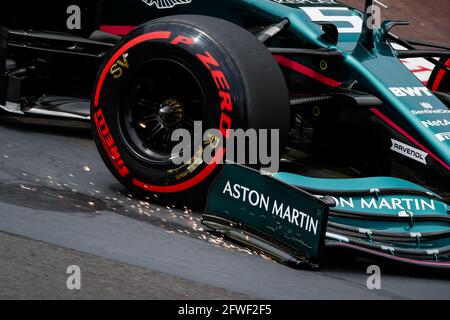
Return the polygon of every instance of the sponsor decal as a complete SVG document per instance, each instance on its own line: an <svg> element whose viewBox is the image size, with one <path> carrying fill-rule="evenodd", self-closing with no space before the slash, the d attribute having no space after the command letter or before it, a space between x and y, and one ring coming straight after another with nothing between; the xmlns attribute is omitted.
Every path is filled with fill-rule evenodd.
<svg viewBox="0 0 450 320"><path fill-rule="evenodd" d="M443 114L450 114L450 110L448 109L435 109L433 105L431 103L425 102L421 102L420 105L423 109L419 110L411 110L412 114L417 115L424 115Z"/></svg>
<svg viewBox="0 0 450 320"><path fill-rule="evenodd" d="M445 133L440 133L435 135L437 139L441 142L448 141L450 141L450 132L443 132Z"/></svg>
<svg viewBox="0 0 450 320"><path fill-rule="evenodd" d="M418 97L429 96L433 96L433 95L429 89L425 87L391 87L389 88L392 93L398 97Z"/></svg>
<svg viewBox="0 0 450 320"><path fill-rule="evenodd" d="M117 61L117 62L112 65L110 69L110 73L114 78L115 79L119 79L127 69L129 69L130 66L128 62L128 53L124 53Z"/></svg>
<svg viewBox="0 0 450 320"><path fill-rule="evenodd" d="M130 172L124 162L118 150L117 146L106 122L101 108L98 108L94 114L94 121L102 143L112 163L116 169L119 174L123 177L128 176Z"/></svg>
<svg viewBox="0 0 450 320"><path fill-rule="evenodd" d="M154 6L158 9L168 9L173 8L177 5L181 5L188 4L192 2L192 0L143 0L144 3L150 6Z"/></svg>
<svg viewBox="0 0 450 320"><path fill-rule="evenodd" d="M220 99L220 108L221 112L220 121L220 125L219 129L223 136L228 139L229 135L229 131L232 127L232 119L231 115L234 107L232 102L231 93L231 88L228 80L224 73L221 69L222 68L218 61L207 51L197 54L197 57L204 65L209 70L218 90Z"/></svg>
<svg viewBox="0 0 450 320"><path fill-rule="evenodd" d="M448 109L435 109L429 110L431 109L428 109L424 110L411 110L412 114L415 115L427 115L440 114L438 115L446 114L450 114L450 110Z"/></svg>
<svg viewBox="0 0 450 320"><path fill-rule="evenodd" d="M279 200L273 199L269 196L239 184L232 184L229 180L223 189L222 194L248 204L252 207L269 212L275 217L290 223L303 230L316 236L320 230L318 230L319 221L310 215L303 212L303 211L286 204Z"/></svg>
<svg viewBox="0 0 450 320"><path fill-rule="evenodd" d="M231 227L239 229L246 227L256 231L262 232L266 239L273 239L277 243L281 243L295 251L303 261L316 263L324 243L329 207L316 197L297 188L288 185L271 176L261 175L259 171L231 163L227 163L218 175L209 192L205 211L206 215L223 218L231 222ZM245 237L248 242L250 237Z"/></svg>
<svg viewBox="0 0 450 320"><path fill-rule="evenodd" d="M369 198L371 199L362 198L332 197L336 202L338 207L342 209L371 209L383 211L388 210L393 210L408 211L421 212L436 211L436 202L432 199L423 199L403 197L391 197Z"/></svg>
<svg viewBox="0 0 450 320"><path fill-rule="evenodd" d="M434 109L431 103L425 102L420 103L420 105L425 109Z"/></svg>
<svg viewBox="0 0 450 320"><path fill-rule="evenodd" d="M450 170L450 166L439 157L432 152L403 129L385 115L379 110L375 108L371 108L370 111L372 112L376 115L392 128L406 138L415 145L426 152L435 160L443 166L446 170Z"/></svg>
<svg viewBox="0 0 450 320"><path fill-rule="evenodd" d="M448 126L450 125L450 121L446 119L442 120L432 120L422 121L422 123L426 128L433 127L443 127Z"/></svg>
<svg viewBox="0 0 450 320"><path fill-rule="evenodd" d="M422 151L403 143L393 139L391 139L392 141L392 145L391 150L395 152L405 156L409 158L424 164L428 164L427 163L426 159L428 155L426 152Z"/></svg>

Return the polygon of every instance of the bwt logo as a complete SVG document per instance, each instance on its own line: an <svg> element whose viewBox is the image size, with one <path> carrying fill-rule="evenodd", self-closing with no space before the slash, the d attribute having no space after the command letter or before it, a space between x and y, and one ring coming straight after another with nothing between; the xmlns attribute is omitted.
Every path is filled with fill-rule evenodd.
<svg viewBox="0 0 450 320"><path fill-rule="evenodd" d="M398 97L418 97L429 96L433 96L433 95L428 88L424 87L392 87L391 86L390 91Z"/></svg>

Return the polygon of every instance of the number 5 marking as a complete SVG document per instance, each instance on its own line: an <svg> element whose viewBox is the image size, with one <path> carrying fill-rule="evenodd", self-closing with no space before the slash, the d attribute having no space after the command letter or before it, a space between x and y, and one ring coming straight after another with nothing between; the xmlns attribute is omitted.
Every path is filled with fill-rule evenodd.
<svg viewBox="0 0 450 320"><path fill-rule="evenodd" d="M338 27L339 33L362 33L362 28L363 20L358 16L354 15L348 16L325 15L322 11L343 11L347 12L351 11L347 8L339 7L303 7L302 10L309 16L312 21L317 22L346 22L352 25L351 27Z"/></svg>

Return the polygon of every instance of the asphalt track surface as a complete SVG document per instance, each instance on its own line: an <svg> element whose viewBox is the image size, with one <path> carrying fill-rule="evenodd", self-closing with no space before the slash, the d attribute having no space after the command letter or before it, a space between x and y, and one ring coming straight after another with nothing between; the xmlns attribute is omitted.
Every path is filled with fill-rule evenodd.
<svg viewBox="0 0 450 320"><path fill-rule="evenodd" d="M2 117L0 125L0 298L11 299L270 299L450 299L450 279L448 274L432 273L428 270L411 271L405 266L382 265L382 290L368 290L366 268L374 262L360 259L350 261L332 257L340 254L328 255L324 267L318 272L294 270L274 262L265 257L228 242L204 230L200 223L200 214L189 210L155 205L150 201L132 198L123 187L117 183L104 166L91 139L89 130L50 126L41 123L37 125ZM69 291L66 286L66 270L71 264L81 267L82 287L81 291Z"/></svg>

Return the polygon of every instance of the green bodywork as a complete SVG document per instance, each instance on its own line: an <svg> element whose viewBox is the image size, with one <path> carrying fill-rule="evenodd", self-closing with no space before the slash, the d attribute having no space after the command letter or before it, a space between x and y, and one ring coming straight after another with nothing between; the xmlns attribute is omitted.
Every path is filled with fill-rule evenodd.
<svg viewBox="0 0 450 320"><path fill-rule="evenodd" d="M359 232L370 230L374 232L382 232L386 235L408 235L424 238L430 234L441 233L443 237L436 237L432 241L408 242L397 242L391 239L391 244L399 247L416 249L420 248L433 249L445 247L450 247L450 208L438 195L427 189L404 180L387 177L382 177L359 179L318 179L305 177L289 173L277 173L274 177L286 183L308 191L318 195L331 197L337 203L331 210L329 222L355 228Z"/></svg>
<svg viewBox="0 0 450 320"><path fill-rule="evenodd" d="M388 177L381 177L354 179L323 179L306 177L290 173L285 173L281 172L274 175L274 177L288 184L318 195L327 195L334 198L336 205L333 210L340 210L352 213L364 212L370 214L386 214L396 217L402 214L412 213L416 217L422 217L431 214L444 217L449 217L450 208L438 195L433 192L415 184L404 180Z"/></svg>
<svg viewBox="0 0 450 320"><path fill-rule="evenodd" d="M410 152L419 151L421 165L437 174L444 183L450 180L450 109L416 77L398 58L398 53L386 39L386 27L376 26L371 37L367 36L363 12L332 0L196 0L167 9L160 10L137 1L134 7L121 0L105 0L104 9L108 18L103 24L117 23L125 25L137 22L142 23L163 16L182 14L208 15L231 21L256 34L265 27L288 19L289 25L280 35L264 43L271 48L323 49L321 51L336 51L340 55L315 57L307 54L285 54L292 61L308 70L307 81L300 82L302 86L310 85L305 92L309 94L322 94L345 89L347 83L357 83L357 90L378 98L382 104L362 107L368 118L375 118L387 128L382 136L363 141L366 150L382 141L387 153L394 138L415 148L399 149L406 156L411 156ZM270 177L240 166L226 165L210 190L205 219L214 229L225 234L231 234L245 243L249 234L239 237L235 231L240 230L258 235L255 243L261 244L266 239L296 253L298 259L314 264L318 262L323 244L344 242L367 250L385 253L392 257L406 258L410 261L421 260L434 263L448 263L450 255L450 224L449 207L437 194L412 183L388 177L350 180L326 180L303 177L290 173L279 173ZM237 185L269 197L267 207L254 206L248 201L242 201L242 194L233 188ZM298 225L299 211L317 220L317 232L313 235ZM297 219L293 219L292 211L282 213L283 218L272 209L275 200L297 210ZM328 204L333 202L335 206L328 211ZM326 241L323 232L328 227ZM231 189L227 191L227 182Z"/></svg>
<svg viewBox="0 0 450 320"><path fill-rule="evenodd" d="M382 100L385 104L380 110L413 137L421 137L423 144L447 165L447 170L450 170L450 140L441 141L435 136L445 131L450 131L450 127L427 127L423 125L423 121L450 120L450 110L435 95L423 93L417 96L398 97L389 88L424 88L424 84L408 70L405 66L397 57L394 50L386 43L382 29L377 27L374 31L374 48L369 50L359 42L361 34L357 32L353 33L339 33L339 42L335 45L323 40L324 36L321 26L311 21L311 17L303 11L308 5L282 5L269 0L249 0L244 1L258 10L264 11L272 16L274 20L280 20L287 17L290 21L290 28L295 35L306 43L322 48L343 51L342 63L339 72L329 72L317 70L341 82L355 80L369 92ZM362 26L362 13L357 10L342 10L346 6L334 5L320 12L327 16L352 16L358 19ZM423 110L423 103L429 103L433 108L433 113L419 114L415 111ZM342 22L333 22L340 28L347 28L351 24ZM320 7L326 7L323 5L316 5Z"/></svg>
<svg viewBox="0 0 450 320"><path fill-rule="evenodd" d="M360 179L318 179L282 172L269 176L243 166L229 163L224 168L210 189L203 223L226 235L244 233L241 237L230 237L277 257L276 251L283 250L297 261L310 267L318 266L324 245L345 244L358 251L366 251L378 255L386 255L392 259L414 264L450 268L450 207L436 194L424 188L404 180L387 177ZM273 246L261 245L262 241L251 241L256 238L265 241ZM217 223L214 218L223 219ZM313 222L315 227L311 228Z"/></svg>
<svg viewBox="0 0 450 320"><path fill-rule="evenodd" d="M236 223L238 229L242 226L250 232L259 234L262 239L269 239L289 251L296 252L300 260L314 264L319 262L324 241L328 215L328 205L319 199L293 186L288 185L269 176L262 175L257 171L238 165L226 165L213 184L209 192L206 210L207 214L225 219L231 223Z"/></svg>
<svg viewBox="0 0 450 320"><path fill-rule="evenodd" d="M321 70L315 60L304 56L289 56L318 73L342 83L356 80L362 90L379 98L383 104L372 108L391 127L392 131L407 139L426 153L427 166L434 160L444 181L450 179L450 126L425 125L437 121L450 121L450 111L398 58L396 52L387 41L382 27L376 27L373 31L373 42L368 46L362 39L363 13L330 0L313 6L313 1L291 4L286 1L256 0L231 0L223 2L224 8L239 8L238 10L222 11L216 15L224 19L224 12L232 13L227 19L245 26L246 12L263 17L274 23L287 18L290 22L289 34L295 47L320 48L342 52L342 57L323 59L335 67ZM333 198L336 205L330 209L327 243L347 243L368 250L411 262L425 261L425 265L434 263L448 268L450 259L450 208L436 193L404 180L387 177L345 180L308 178L290 173L277 173L274 178L286 184L322 197ZM273 229L276 225L272 215L253 215L232 201L220 197L221 183L218 190L214 186L210 204L216 208L226 208L226 214L232 216L234 220L263 231L271 230L271 236L287 242L285 231ZM266 177L253 176L249 181L252 185L258 181L258 188L271 196L274 182ZM332 43L317 22L333 23L339 30L338 42ZM293 204L301 209L309 207L297 189L297 198ZM307 252L305 246L296 246L302 253ZM242 176L236 176L232 179L242 180ZM298 239L303 239L299 233Z"/></svg>
<svg viewBox="0 0 450 320"><path fill-rule="evenodd" d="M383 105L377 109L387 118L392 130L402 136L408 135L408 140L429 154L426 159L428 168L439 167L438 171L450 180L450 126L431 126L423 123L428 122L450 120L450 110L397 58L396 52L385 39L384 29L376 26L373 32L373 46L364 46L361 40L363 21L363 13L358 10L332 0L322 1L233 0L194 0L188 5L180 5L164 12L165 15L178 14L205 14L228 20L249 29L254 25L266 25L279 22L287 18L290 23L286 38L278 42L274 40L272 47L319 48L343 52L342 57L323 58L331 67L322 71L316 60L306 56L288 56L318 73L333 79L341 84L356 80L360 89L382 99ZM336 44L331 41L317 22L326 22L335 25L340 33ZM409 94L395 95L396 88L405 88ZM126 13L126 4L120 4ZM148 20L148 13L142 20ZM115 6L121 6L114 0ZM390 121L394 124L394 129Z"/></svg>

